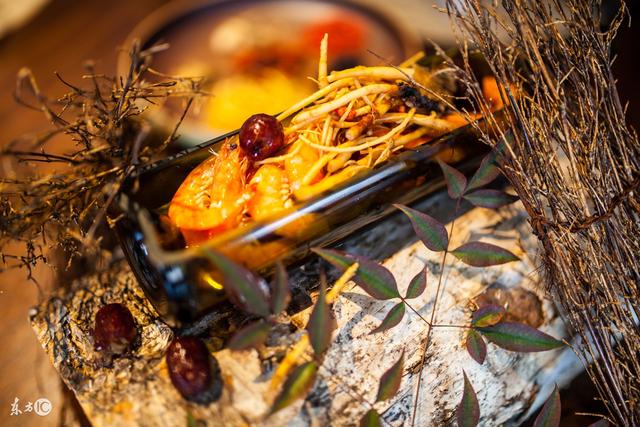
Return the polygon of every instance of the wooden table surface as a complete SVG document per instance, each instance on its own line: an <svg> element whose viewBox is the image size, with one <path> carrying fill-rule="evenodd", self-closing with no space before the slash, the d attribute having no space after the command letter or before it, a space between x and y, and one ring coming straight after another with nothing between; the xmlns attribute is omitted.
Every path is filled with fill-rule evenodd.
<svg viewBox="0 0 640 427"><path fill-rule="evenodd" d="M53 75L55 70L71 81L79 79L82 72L82 62L87 59L95 59L98 69L106 73L114 73L118 48L135 25L148 14L165 2L165 0L107 1L87 0L83 1L53 0L25 26L0 40L0 144L4 145L21 134L43 129L48 125L41 114L16 106L12 98L16 74L21 67L26 66L32 69L38 79L42 91L52 97L63 93L64 89ZM38 292L35 284L25 281L25 271L13 271L0 274L0 311L3 323L0 329L0 379L0 425L56 425L60 420L62 403L57 376L39 346L27 320L28 309L38 301ZM616 66L623 99L635 101L640 93L640 81L633 73L633 63L637 54L633 45L636 31L625 28L618 49L619 58ZM17 396L22 404L44 396L53 402L53 411L49 416L40 418L32 414L10 417L11 404ZM631 122L639 129L640 120L640 102L632 102L629 109ZM38 274L46 291L49 273L41 270Z"/></svg>
<svg viewBox="0 0 640 427"><path fill-rule="evenodd" d="M164 0L126 0L96 1L53 0L24 27L0 40L0 144L4 145L21 134L46 128L47 122L41 114L16 106L13 97L16 72L25 65L33 70L43 92L53 97L64 93L64 89L54 75L54 70L72 81L78 81L82 73L82 62L87 59L95 60L99 71L114 74L118 48L139 21L166 1ZM58 425L61 414L62 401L58 377L39 345L27 319L28 310L39 300L36 285L25 280L25 271L19 270L0 274L0 312L2 316L0 364L0 426L43 425ZM46 417L23 413L19 416L10 416L11 404L17 396L22 410L25 403L43 397L47 398L53 403L53 411ZM50 273L41 270L38 275L45 290Z"/></svg>

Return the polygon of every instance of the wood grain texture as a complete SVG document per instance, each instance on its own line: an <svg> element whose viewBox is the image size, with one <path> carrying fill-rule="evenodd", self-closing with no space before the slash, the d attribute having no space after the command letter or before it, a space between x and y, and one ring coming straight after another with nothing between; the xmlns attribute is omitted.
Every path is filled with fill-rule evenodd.
<svg viewBox="0 0 640 427"><path fill-rule="evenodd" d="M13 98L17 71L26 66L33 70L44 93L54 99L66 91L52 72L57 71L70 81L79 82L83 73L82 62L94 58L98 70L111 74L115 73L117 50L128 34L141 19L165 2L164 0L142 0L133 2L120 0L106 2L95 0L83 1L57 0L50 3L26 25L0 39L0 147L23 134L37 132L47 128L48 124L43 114L17 106ZM35 284L27 281L25 270L11 270L0 274L0 310L3 320L0 336L3 347L0 358L0 425L7 426L37 425L42 426L57 426L65 415L62 410L64 400L60 390L59 378L34 336L28 320L29 307L42 298ZM33 413L10 417L10 405L16 396L20 399L21 405L41 397L47 397L53 403L53 411L47 417L39 417ZM52 273L45 268L38 270L36 275L44 292L50 288Z"/></svg>

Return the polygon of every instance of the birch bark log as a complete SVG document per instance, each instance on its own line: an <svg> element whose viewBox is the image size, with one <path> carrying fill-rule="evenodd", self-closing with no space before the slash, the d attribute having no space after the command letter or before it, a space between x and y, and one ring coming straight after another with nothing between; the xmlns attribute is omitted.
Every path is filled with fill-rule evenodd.
<svg viewBox="0 0 640 427"><path fill-rule="evenodd" d="M184 401L170 383L163 354L174 334L147 302L125 263L117 262L106 272L78 280L69 293L56 295L32 310L31 319L34 330L66 384L73 390L94 425L185 426L189 417L205 425L248 425L281 426L354 425L374 402L379 378L405 350L405 369L397 398L374 404L387 424L395 426L410 424L427 326L409 309L399 325L384 333L369 335L395 302L374 300L352 283L333 305L338 325L332 345L319 370L319 377L307 398L269 417L265 417L278 390L270 388L270 376L290 345L302 334L287 327L276 328L263 349L238 352L223 349L223 339L211 328L208 341L221 367L224 391L220 400L205 407ZM539 392L543 401L555 382L562 386L581 370L576 359L566 350L524 354L507 352L490 344L487 359L482 367L470 358L464 347L464 329L453 327L435 327L422 375L416 426L451 425L463 389L462 370L466 371L479 397L482 425L518 425ZM444 287L436 312L437 325L469 325L472 304L479 298L508 302L511 317L533 324L556 338L566 338L566 331L551 302L544 299L537 272L536 256L537 244L521 207L517 205L495 212L483 209L471 210L457 218L452 240L453 246L472 239L500 244L522 258L519 262L488 268L471 268L449 257L443 279ZM431 253L414 237L407 218L398 213L346 241L341 249L379 259L394 273L402 294L412 277L428 265L428 289L411 303L423 317L431 316L442 255ZM120 301L130 308L140 327L141 343L132 355L115 360L109 368L98 364L91 337L93 318L100 305ZM317 278L318 261L312 261L291 274L294 286L308 289ZM451 213L451 204L441 194L419 207L442 219ZM308 315L309 309L295 315L298 321Z"/></svg>

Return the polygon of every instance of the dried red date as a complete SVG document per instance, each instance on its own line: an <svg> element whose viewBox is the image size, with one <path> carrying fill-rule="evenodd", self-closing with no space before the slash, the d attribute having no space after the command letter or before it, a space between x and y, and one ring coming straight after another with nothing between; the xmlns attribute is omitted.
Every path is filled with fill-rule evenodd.
<svg viewBox="0 0 640 427"><path fill-rule="evenodd" d="M112 303L104 306L99 309L95 317L94 332L94 342L96 350L115 355L123 354L129 348L136 337L137 333L136 323L131 313L127 307L118 303Z"/></svg>
<svg viewBox="0 0 640 427"><path fill-rule="evenodd" d="M284 133L282 125L272 116L265 114L255 114L247 119L242 126L240 130L239 137L240 146L251 160L258 161L272 156L282 148L284 144Z"/></svg>
<svg viewBox="0 0 640 427"><path fill-rule="evenodd" d="M185 399L198 403L208 403L219 398L222 390L222 385L220 379L220 372L217 362L210 353L204 342L196 337L188 336L176 337L167 348L166 360L170 377L174 386Z"/></svg>

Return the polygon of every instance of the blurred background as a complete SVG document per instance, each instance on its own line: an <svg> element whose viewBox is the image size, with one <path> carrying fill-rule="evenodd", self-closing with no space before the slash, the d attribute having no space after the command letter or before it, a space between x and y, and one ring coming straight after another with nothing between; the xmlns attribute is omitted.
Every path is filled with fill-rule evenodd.
<svg viewBox="0 0 640 427"><path fill-rule="evenodd" d="M311 0L226 1L98 0L0 0L0 144L4 145L21 135L45 130L48 124L42 113L17 106L13 98L17 73L23 67L29 67L37 78L41 91L53 99L66 91L55 75L54 70L71 83L82 84L83 61L93 60L97 71L110 75L127 72L126 47L135 36L147 44L169 42L172 48L157 57L153 67L168 75L207 76L208 88L215 96L197 106L184 123L182 145L194 144L238 127L247 116L255 112L276 113L312 91L315 83L304 77L316 75L319 40L326 31L331 33L329 44L330 69L346 68L356 64L397 63L432 40L446 47L453 43L448 18L434 7L434 2L425 0L364 0L355 2ZM0 311L3 323L0 331L0 425L58 425L66 418L64 400L57 376L36 340L27 320L29 308L46 294L51 285L52 272L42 269L34 272L39 285L26 281L26 271L20 270L0 273ZM637 130L640 124L640 84L636 76L636 26L623 28L616 42L615 72L623 102L629 102L628 119ZM24 405L45 397L52 402L52 412L44 418L24 411ZM155 113L154 120L158 127L170 124L182 106L168 104ZM11 416L12 405L17 398L22 415ZM638 15L638 2L631 2L632 14Z"/></svg>

